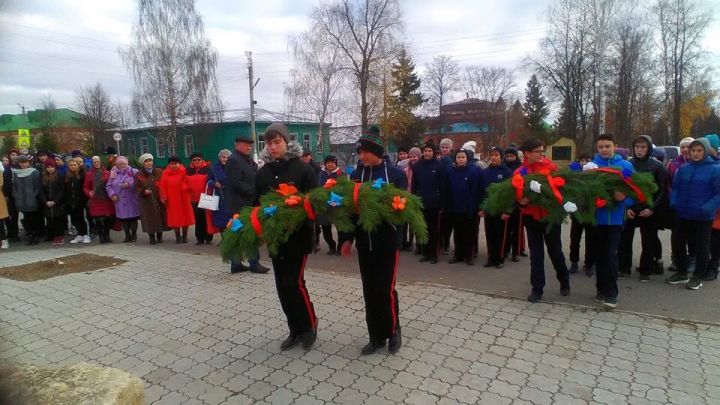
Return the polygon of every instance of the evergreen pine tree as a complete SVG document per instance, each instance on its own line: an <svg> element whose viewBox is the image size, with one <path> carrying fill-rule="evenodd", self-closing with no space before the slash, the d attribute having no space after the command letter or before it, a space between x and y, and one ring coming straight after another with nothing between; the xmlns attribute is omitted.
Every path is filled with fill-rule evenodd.
<svg viewBox="0 0 720 405"><path fill-rule="evenodd" d="M392 65L391 74L391 80L387 102L387 121L383 123L383 127L392 140L401 145L411 145L415 144L423 130L421 121L412 112L425 101L420 91L421 81L415 70L415 65L404 49L401 49L397 62Z"/></svg>
<svg viewBox="0 0 720 405"><path fill-rule="evenodd" d="M533 74L527 84L525 100L523 104L523 111L525 115L525 125L529 130L532 136L542 140L547 144L555 143L556 135L555 131L549 130L546 126L544 119L548 116L549 112L545 98L542 92L542 87L535 74Z"/></svg>

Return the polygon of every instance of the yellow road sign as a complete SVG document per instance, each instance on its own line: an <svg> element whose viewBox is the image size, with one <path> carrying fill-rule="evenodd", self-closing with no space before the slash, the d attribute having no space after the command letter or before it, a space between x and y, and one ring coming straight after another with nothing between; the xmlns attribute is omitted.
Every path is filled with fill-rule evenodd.
<svg viewBox="0 0 720 405"><path fill-rule="evenodd" d="M30 148L30 130L28 129L18 129L18 138L17 143L19 148Z"/></svg>

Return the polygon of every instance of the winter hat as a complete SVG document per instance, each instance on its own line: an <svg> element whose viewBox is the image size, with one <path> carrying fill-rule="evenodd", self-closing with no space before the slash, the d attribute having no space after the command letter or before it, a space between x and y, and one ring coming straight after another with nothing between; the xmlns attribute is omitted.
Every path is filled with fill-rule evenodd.
<svg viewBox="0 0 720 405"><path fill-rule="evenodd" d="M417 147L413 147L408 151L408 155L410 156L414 156L419 158L422 154L421 149Z"/></svg>
<svg viewBox="0 0 720 405"><path fill-rule="evenodd" d="M695 139L692 137L685 137L680 141L679 146L681 147L685 146L689 146Z"/></svg>
<svg viewBox="0 0 720 405"><path fill-rule="evenodd" d="M168 163L173 163L173 162L177 163L181 163L181 160L176 156L172 156L168 158Z"/></svg>
<svg viewBox="0 0 720 405"><path fill-rule="evenodd" d="M338 160L336 156L332 155L327 155L324 159L324 163L331 162L335 163L336 165L338 164Z"/></svg>
<svg viewBox="0 0 720 405"><path fill-rule="evenodd" d="M474 141L469 141L464 143L461 149L470 151L474 154L476 150L477 143Z"/></svg>
<svg viewBox="0 0 720 405"><path fill-rule="evenodd" d="M704 136L709 142L711 147L717 151L720 146L720 137L716 134L709 134Z"/></svg>
<svg viewBox="0 0 720 405"><path fill-rule="evenodd" d="M491 148L490 149L488 152L488 157L491 153L496 152L500 155L501 159L504 158L504 152L502 148L496 146Z"/></svg>
<svg viewBox="0 0 720 405"><path fill-rule="evenodd" d="M505 155L510 154L514 155L517 159L518 155L518 150L514 147L508 147L504 152Z"/></svg>
<svg viewBox="0 0 720 405"><path fill-rule="evenodd" d="M152 155L149 153L144 153L146 154L142 154L139 158L139 162L142 163L143 163L147 160L151 160L152 161L154 160Z"/></svg>
<svg viewBox="0 0 720 405"><path fill-rule="evenodd" d="M119 163L124 162L125 164L129 164L129 161L127 157L123 156L118 156L115 160L115 165L117 165Z"/></svg>
<svg viewBox="0 0 720 405"><path fill-rule="evenodd" d="M54 158L51 158L50 155L43 164L45 168L50 167L56 168L57 166L57 164Z"/></svg>
<svg viewBox="0 0 720 405"><path fill-rule="evenodd" d="M18 154L17 161L20 162L27 162L29 161L29 157L27 155L21 154L19 156Z"/></svg>
<svg viewBox="0 0 720 405"><path fill-rule="evenodd" d="M267 127L263 136L263 137L266 142L270 139L272 139L278 136L282 137L286 143L290 142L289 132L287 127L281 123L274 123Z"/></svg>
<svg viewBox="0 0 720 405"><path fill-rule="evenodd" d="M82 152L81 151L76 149L71 152L71 157L77 157L82 156Z"/></svg>
<svg viewBox="0 0 720 405"><path fill-rule="evenodd" d="M368 127L367 131L364 131L356 144L356 149L358 153L361 149L374 154L379 157L382 157L384 154L384 147L382 146L382 142L380 134L380 128L376 125L372 125Z"/></svg>
<svg viewBox="0 0 720 405"><path fill-rule="evenodd" d="M203 157L202 153L198 152L195 152L191 154L190 159L191 160L195 158L198 158L203 159Z"/></svg>
<svg viewBox="0 0 720 405"><path fill-rule="evenodd" d="M453 146L453 141L449 138L445 138L441 140L439 144L440 147L444 146L448 146L451 150Z"/></svg>
<svg viewBox="0 0 720 405"><path fill-rule="evenodd" d="M108 146L107 148L106 146L105 153L107 155L113 155L117 154L116 148L112 146Z"/></svg>

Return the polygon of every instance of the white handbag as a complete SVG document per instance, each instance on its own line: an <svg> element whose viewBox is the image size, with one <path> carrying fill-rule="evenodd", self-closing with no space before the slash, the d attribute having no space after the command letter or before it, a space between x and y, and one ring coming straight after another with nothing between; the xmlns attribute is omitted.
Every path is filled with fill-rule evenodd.
<svg viewBox="0 0 720 405"><path fill-rule="evenodd" d="M201 193L200 198L198 203L198 207L204 209L212 211L219 211L219 205L220 197L214 194L214 188L211 194ZM208 181L205 191L207 191Z"/></svg>

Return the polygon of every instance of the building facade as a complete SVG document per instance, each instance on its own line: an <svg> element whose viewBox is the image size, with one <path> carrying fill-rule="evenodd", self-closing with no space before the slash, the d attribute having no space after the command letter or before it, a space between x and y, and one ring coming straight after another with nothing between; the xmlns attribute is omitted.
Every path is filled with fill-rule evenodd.
<svg viewBox="0 0 720 405"><path fill-rule="evenodd" d="M45 134L52 136L58 146L58 150L50 152L66 153L76 149L83 149L86 140L90 133L82 121L82 114L66 108L60 108L51 111L39 109L20 114L0 114L0 138L13 137L18 148L31 151L35 149L39 137ZM26 149L23 145L17 145L18 130L29 130L31 143Z"/></svg>

